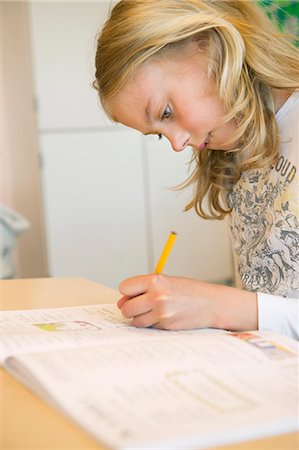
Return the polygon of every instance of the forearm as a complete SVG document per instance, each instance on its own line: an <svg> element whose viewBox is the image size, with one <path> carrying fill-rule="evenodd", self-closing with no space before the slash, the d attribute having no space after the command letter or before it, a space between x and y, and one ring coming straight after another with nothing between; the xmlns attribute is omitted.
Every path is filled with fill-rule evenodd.
<svg viewBox="0 0 299 450"><path fill-rule="evenodd" d="M212 326L216 328L235 330L256 330L258 327L258 317L257 294L253 292L246 291L226 286L220 285L207 284L207 298L209 296L214 305L214 313Z"/></svg>
<svg viewBox="0 0 299 450"><path fill-rule="evenodd" d="M250 292L223 286L211 287L210 295L215 305L214 314L214 327L233 330L251 330L258 329L280 333L291 337L298 340L299 338L299 299L293 298L285 298L268 294Z"/></svg>

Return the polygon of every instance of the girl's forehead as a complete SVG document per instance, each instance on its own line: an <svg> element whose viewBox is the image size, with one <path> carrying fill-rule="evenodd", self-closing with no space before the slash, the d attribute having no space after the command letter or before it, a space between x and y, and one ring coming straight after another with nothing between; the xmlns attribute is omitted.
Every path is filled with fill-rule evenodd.
<svg viewBox="0 0 299 450"><path fill-rule="evenodd" d="M131 75L126 84L128 86L141 81L144 80L151 82L153 76L155 76L155 81L158 77L162 78L165 77L171 78L181 76L185 73L195 72L206 72L207 66L207 59L205 54L201 51L199 49L196 43L190 43L185 46L185 51L182 51L182 47L176 51L167 52L161 51L150 57L142 63L136 69Z"/></svg>
<svg viewBox="0 0 299 450"><path fill-rule="evenodd" d="M122 117L123 115L127 116L129 108L134 108L136 112L141 107L146 107L148 100L151 96L160 91L164 84L165 76L165 72L159 68L159 65L153 64L148 64L138 68L135 73L121 88L115 95L107 100L107 105L113 116L118 122L123 122Z"/></svg>

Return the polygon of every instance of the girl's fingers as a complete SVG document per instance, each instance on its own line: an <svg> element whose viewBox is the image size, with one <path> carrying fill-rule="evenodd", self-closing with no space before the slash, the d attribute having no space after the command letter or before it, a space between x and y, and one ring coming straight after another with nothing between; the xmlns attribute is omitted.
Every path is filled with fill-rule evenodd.
<svg viewBox="0 0 299 450"><path fill-rule="evenodd" d="M150 311L148 312L134 317L132 321L132 324L137 327L151 327L156 325L157 321L157 319L153 311Z"/></svg>
<svg viewBox="0 0 299 450"><path fill-rule="evenodd" d="M152 308L152 306L148 298L149 297L146 293L137 297L129 298L125 300L122 304L121 309L122 314L127 318L132 318L149 312Z"/></svg>
<svg viewBox="0 0 299 450"><path fill-rule="evenodd" d="M153 274L149 274L147 275L141 275L129 278L121 282L119 286L119 291L125 296L134 297L142 294L152 288L155 281L159 275Z"/></svg>
<svg viewBox="0 0 299 450"><path fill-rule="evenodd" d="M131 298L131 297L124 295L126 296L124 296L118 300L117 305L118 308L121 309L124 303Z"/></svg>

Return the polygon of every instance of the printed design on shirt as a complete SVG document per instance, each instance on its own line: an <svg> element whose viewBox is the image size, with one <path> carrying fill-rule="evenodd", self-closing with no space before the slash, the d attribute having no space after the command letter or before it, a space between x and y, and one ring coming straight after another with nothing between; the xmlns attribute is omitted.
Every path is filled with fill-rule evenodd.
<svg viewBox="0 0 299 450"><path fill-rule="evenodd" d="M231 230L234 249L236 254L239 274L243 288L250 291L258 291L283 296L293 293L299 292L299 244L298 201L298 176L293 173L291 178L287 172L283 175L277 166L264 173L256 170L244 173L228 198L232 209L231 220Z"/></svg>

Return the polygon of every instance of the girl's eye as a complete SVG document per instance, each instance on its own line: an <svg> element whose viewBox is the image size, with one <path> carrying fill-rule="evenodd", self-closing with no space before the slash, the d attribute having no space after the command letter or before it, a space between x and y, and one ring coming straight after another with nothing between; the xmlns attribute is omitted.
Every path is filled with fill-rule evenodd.
<svg viewBox="0 0 299 450"><path fill-rule="evenodd" d="M163 136L161 135L163 134L158 134L158 139L161 140Z"/></svg>
<svg viewBox="0 0 299 450"><path fill-rule="evenodd" d="M161 120L166 119L170 117L172 112L169 106L170 105L167 105L162 115Z"/></svg>

